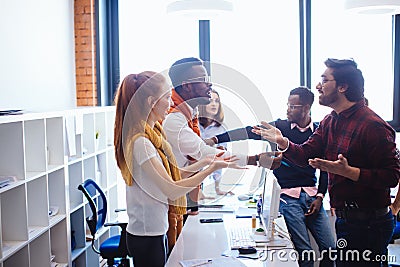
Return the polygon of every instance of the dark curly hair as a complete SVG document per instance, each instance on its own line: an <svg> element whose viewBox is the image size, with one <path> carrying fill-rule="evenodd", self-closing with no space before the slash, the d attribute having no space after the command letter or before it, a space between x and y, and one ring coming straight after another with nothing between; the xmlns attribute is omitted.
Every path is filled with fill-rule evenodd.
<svg viewBox="0 0 400 267"><path fill-rule="evenodd" d="M348 89L346 90L345 95L348 100L352 102L356 102L362 100L364 97L364 79L361 71L357 67L357 63L352 59L339 59L329 58L324 62L327 67L333 69L332 74L338 86L343 85L347 85Z"/></svg>

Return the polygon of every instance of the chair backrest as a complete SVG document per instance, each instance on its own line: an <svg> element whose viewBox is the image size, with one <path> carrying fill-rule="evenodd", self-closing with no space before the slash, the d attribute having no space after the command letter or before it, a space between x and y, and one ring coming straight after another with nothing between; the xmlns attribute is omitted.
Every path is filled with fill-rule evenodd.
<svg viewBox="0 0 400 267"><path fill-rule="evenodd" d="M400 213L398 213L396 217L396 223L393 234L393 239L399 239L400 237Z"/></svg>
<svg viewBox="0 0 400 267"><path fill-rule="evenodd" d="M107 200L105 194L95 181L91 179L88 179L78 186L78 188L85 196L89 204L92 214L92 215L86 218L87 223L93 237L99 228L100 229L104 224L106 219L107 213Z"/></svg>

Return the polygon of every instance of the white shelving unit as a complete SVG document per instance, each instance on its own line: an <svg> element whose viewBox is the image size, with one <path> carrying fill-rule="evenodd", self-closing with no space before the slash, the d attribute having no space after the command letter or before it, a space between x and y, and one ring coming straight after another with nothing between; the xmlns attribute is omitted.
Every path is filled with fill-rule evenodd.
<svg viewBox="0 0 400 267"><path fill-rule="evenodd" d="M86 242L87 227L85 219L88 215L89 210L87 202L77 186L88 178L96 180L105 192L109 202L108 221L116 220L116 214L112 211L118 207L117 170L114 157L113 132L115 107L90 107L59 112L35 113L0 117L0 177L12 177L10 184L0 189L0 267L50 267L51 258L62 266L85 267L99 267L99 256L92 251L90 242ZM117 233L118 229L103 228L95 243L98 244L110 236Z"/></svg>

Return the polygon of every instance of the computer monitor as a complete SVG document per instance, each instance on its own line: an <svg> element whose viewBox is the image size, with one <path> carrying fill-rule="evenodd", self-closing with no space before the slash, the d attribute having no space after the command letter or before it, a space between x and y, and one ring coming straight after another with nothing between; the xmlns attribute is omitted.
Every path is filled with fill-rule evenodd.
<svg viewBox="0 0 400 267"><path fill-rule="evenodd" d="M269 240L274 240L274 235L275 229L274 220L278 218L279 214L280 196L281 188L275 176L271 175L273 177L267 177L264 185L264 189L262 194L263 202L261 214L260 218L266 232L267 238Z"/></svg>
<svg viewBox="0 0 400 267"><path fill-rule="evenodd" d="M256 172L256 174L250 184L249 191L248 195L252 195L251 196L257 192L261 192L260 191L263 187L264 189L265 181L267 177L271 171L270 168L266 168L262 167L261 170ZM266 142L263 144L265 152L272 152L277 151L275 145L268 142Z"/></svg>

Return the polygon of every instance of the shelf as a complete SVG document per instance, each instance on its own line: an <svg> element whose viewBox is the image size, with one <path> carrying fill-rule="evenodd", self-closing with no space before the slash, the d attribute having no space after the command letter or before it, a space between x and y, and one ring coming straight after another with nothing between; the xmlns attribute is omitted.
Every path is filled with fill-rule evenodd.
<svg viewBox="0 0 400 267"><path fill-rule="evenodd" d="M108 192L108 206L109 212L108 219L110 222L115 221L116 221L118 216L117 212L114 211L119 208L118 203L118 199L117 186L113 186L115 187L111 187Z"/></svg>
<svg viewBox="0 0 400 267"><path fill-rule="evenodd" d="M63 215L56 215L52 217L50 217L49 222L49 226L51 227L55 225L66 218L65 214Z"/></svg>
<svg viewBox="0 0 400 267"><path fill-rule="evenodd" d="M29 251L27 245L25 244L22 248L17 251L3 262L3 267L17 267L15 266L22 267L29 266Z"/></svg>
<svg viewBox="0 0 400 267"><path fill-rule="evenodd" d="M84 154L91 154L95 152L95 128L94 123L95 125L95 119L94 114L90 113L88 114L83 114L83 137L82 135L83 143L83 148Z"/></svg>
<svg viewBox="0 0 400 267"><path fill-rule="evenodd" d="M49 236L49 232L47 231L44 233L29 244L30 266L48 266L50 263L50 255Z"/></svg>
<svg viewBox="0 0 400 267"><path fill-rule="evenodd" d="M85 219L84 212L83 208L80 208L72 213L70 216L71 230L71 241L72 257L73 260L74 256L74 255L78 255L81 253L80 251L85 249L85 242L86 237L85 228Z"/></svg>
<svg viewBox="0 0 400 267"><path fill-rule="evenodd" d="M106 137L107 139L106 133L107 135L106 126L106 117L104 112L100 112L95 114L95 138L97 134L97 138L95 139L96 143L95 150L97 151L104 150L106 147Z"/></svg>
<svg viewBox="0 0 400 267"><path fill-rule="evenodd" d="M69 185L69 189L70 207L72 209L83 203L83 195L77 188L77 186L83 182L82 176L83 178L82 162L77 162L73 164L68 166Z"/></svg>
<svg viewBox="0 0 400 267"><path fill-rule="evenodd" d="M8 242L3 241L3 259L6 259L13 255L27 244L27 241L6 241Z"/></svg>
<svg viewBox="0 0 400 267"><path fill-rule="evenodd" d="M25 187L23 184L19 186L5 192L0 195L1 213L2 240L3 248L3 257L4 255L4 246L7 244L13 244L13 240L19 242L28 240L27 218L26 207L26 198Z"/></svg>
<svg viewBox="0 0 400 267"><path fill-rule="evenodd" d="M114 107L106 113L106 128L107 134L106 143L107 147L113 147L114 145L114 132L115 114L115 107Z"/></svg>
<svg viewBox="0 0 400 267"><path fill-rule="evenodd" d="M107 153L104 152L97 155L96 156L96 181L99 185L102 188L106 188L108 187L107 174Z"/></svg>
<svg viewBox="0 0 400 267"><path fill-rule="evenodd" d="M118 175L116 174L120 173L115 159L114 150L107 151L107 185L109 186L114 184L117 183L117 179ZM123 182L122 178L119 180Z"/></svg>
<svg viewBox="0 0 400 267"><path fill-rule="evenodd" d="M27 183L27 188L28 222L28 226L29 230L34 229L39 229L43 227L47 227L49 222L48 215L49 214L47 192L47 181L46 176L41 176L43 177L38 178Z"/></svg>
<svg viewBox="0 0 400 267"><path fill-rule="evenodd" d="M28 228L29 240L33 240L39 236L48 229L46 228L48 227L31 226L29 227Z"/></svg>
<svg viewBox="0 0 400 267"><path fill-rule="evenodd" d="M64 154L68 159L68 161L73 161L78 159L82 157L82 135L81 135L83 124L80 114L70 113L65 115L64 119L65 123L65 131L66 137L64 142L66 149Z"/></svg>
<svg viewBox="0 0 400 267"><path fill-rule="evenodd" d="M65 218L57 224L52 227L50 231L50 240L51 254L56 256L54 261L60 263L64 263L68 262L68 254L64 252L71 250L69 245L68 247L69 241L68 243L67 224Z"/></svg>
<svg viewBox="0 0 400 267"><path fill-rule="evenodd" d="M23 134L23 122L11 122L13 123L0 124L0 133L1 131L0 145L1 149L0 154L0 176L15 176L19 180L25 180L24 168L25 170L24 159L24 150L23 143L24 145Z"/></svg>
<svg viewBox="0 0 400 267"><path fill-rule="evenodd" d="M63 121L63 117L58 117L54 118L50 118L46 119L46 129L47 145L46 149L47 157L47 169L50 170L58 168L64 164L64 140Z"/></svg>
<svg viewBox="0 0 400 267"><path fill-rule="evenodd" d="M0 194L9 190L13 190L12 189L21 185L25 183L24 181L18 181L14 182L10 182L10 184L2 188L0 188Z"/></svg>
<svg viewBox="0 0 400 267"><path fill-rule="evenodd" d="M9 176L14 180L0 190L0 267L27 267L50 266L51 257L61 266L88 267L99 267L99 255L92 250L90 242L86 242L86 217L90 214L87 201L77 188L87 177L96 180L106 193L110 207L114 208L118 199L117 180L117 170L114 157L113 136L113 126L116 107L89 107L64 111L40 113L28 113L20 115L0 118L0 130L2 137L0 141L0 176ZM103 227L95 241L97 246L114 231ZM109 207L107 219L112 218ZM96 132L100 133L96 140Z"/></svg>
<svg viewBox="0 0 400 267"><path fill-rule="evenodd" d="M85 247L79 248L72 250L71 255L71 257L72 261L76 261L78 262L81 260L77 259L77 258L81 256L82 256L82 253L83 255L87 248L85 245Z"/></svg>
<svg viewBox="0 0 400 267"><path fill-rule="evenodd" d="M53 172L63 168L65 166L61 165L48 165L48 172Z"/></svg>
<svg viewBox="0 0 400 267"><path fill-rule="evenodd" d="M27 170L26 175L26 180L32 180L39 177L44 175L47 172L43 171L37 171L39 172L30 171L28 172Z"/></svg>
<svg viewBox="0 0 400 267"><path fill-rule="evenodd" d="M96 157L94 156L89 158L88 158L83 161L83 180L92 179L92 180L96 180L96 171L95 173Z"/></svg>
<svg viewBox="0 0 400 267"><path fill-rule="evenodd" d="M25 159L26 169L27 175L35 174L26 178L33 177L37 173L42 173L46 171L46 159L45 122L42 118L37 120L26 121L24 122L25 154Z"/></svg>
<svg viewBox="0 0 400 267"><path fill-rule="evenodd" d="M65 186L66 188L65 181L66 177L65 176L65 169L63 168L56 171L52 172L48 174L48 189L49 197L48 201L49 205L48 204L49 209L53 207L58 209L58 216L60 215L64 215L65 217L66 211L66 197ZM51 217L50 217L50 219L55 219Z"/></svg>
<svg viewBox="0 0 400 267"><path fill-rule="evenodd" d="M81 249L77 255L76 256L73 252L73 266L76 267L80 267L89 266L87 265L86 264L86 257L85 253L86 249Z"/></svg>

